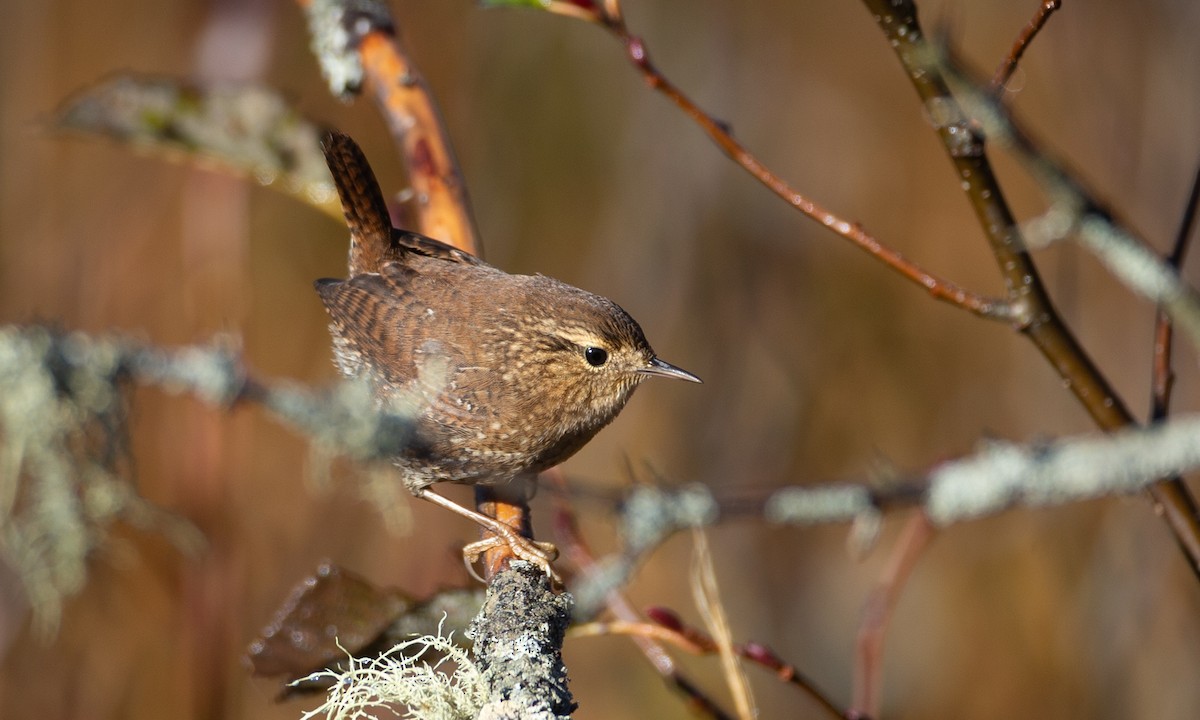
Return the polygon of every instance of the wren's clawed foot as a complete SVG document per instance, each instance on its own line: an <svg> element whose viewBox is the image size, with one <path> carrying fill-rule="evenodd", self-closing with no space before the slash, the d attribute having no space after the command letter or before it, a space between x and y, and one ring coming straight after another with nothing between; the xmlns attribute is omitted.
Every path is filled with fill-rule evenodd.
<svg viewBox="0 0 1200 720"><path fill-rule="evenodd" d="M463 547L463 558L470 569L485 552L500 547L507 547L515 558L531 563L539 568L557 585L562 586L562 579L553 568L551 562L558 557L558 550L552 543L536 541L522 536L511 530L508 534L496 535L469 544Z"/></svg>
<svg viewBox="0 0 1200 720"><path fill-rule="evenodd" d="M558 555L557 549L550 543L538 542L520 535L514 528L496 519L457 504L425 488L415 492L417 497L434 503L472 520L493 533L493 536L467 545L463 550L463 557L473 575L471 567L485 551L498 547L508 547L516 558L529 562L542 569L556 585L562 586L562 579L553 568L551 563Z"/></svg>

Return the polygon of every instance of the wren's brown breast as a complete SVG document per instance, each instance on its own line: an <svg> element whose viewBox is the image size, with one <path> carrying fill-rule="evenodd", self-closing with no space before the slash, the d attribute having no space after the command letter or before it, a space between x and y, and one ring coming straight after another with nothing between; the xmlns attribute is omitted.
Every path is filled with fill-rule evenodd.
<svg viewBox="0 0 1200 720"><path fill-rule="evenodd" d="M617 415L641 380L654 375L698 381L693 375L657 359L638 324L613 301L544 276L510 275L433 239L393 229L373 174L356 145L345 135L331 132L323 144L352 233L349 280L320 280L315 285L330 315L337 363L344 375L369 379L383 405L416 414L415 438L394 457L414 492L436 482L495 483L551 467L572 455Z"/></svg>

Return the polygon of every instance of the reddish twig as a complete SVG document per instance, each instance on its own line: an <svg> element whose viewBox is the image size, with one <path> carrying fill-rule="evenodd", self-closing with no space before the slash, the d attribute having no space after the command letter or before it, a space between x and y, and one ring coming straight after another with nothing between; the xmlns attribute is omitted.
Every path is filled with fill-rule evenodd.
<svg viewBox="0 0 1200 720"><path fill-rule="evenodd" d="M1040 5L1035 15L1017 37L1008 55L996 70L991 83L993 90L998 92L1002 90L1016 69L1021 58L1032 41L1041 30L1054 12L1061 8L1061 0L1043 0Z"/></svg>
<svg viewBox="0 0 1200 720"><path fill-rule="evenodd" d="M1151 422L1165 419L1169 413L1169 402L1174 380L1174 375L1171 365L1171 355L1173 336L1173 325L1168 314L1160 307L1156 314L1155 338L1153 356ZM1177 270L1181 268L1189 245L1200 202L1200 166L1198 166L1180 224L1171 251L1165 258L1167 263Z"/></svg>
<svg viewBox="0 0 1200 720"><path fill-rule="evenodd" d="M740 657L773 672L778 679L802 690L832 717L846 718L851 716L837 707L815 684L792 665L787 663L768 647L756 642L734 644L733 652ZM696 628L686 625L676 613L666 608L649 608L646 613L651 620L670 632L681 648L698 655L714 654L718 653L718 645L712 637Z"/></svg>
<svg viewBox="0 0 1200 720"><path fill-rule="evenodd" d="M674 612L663 608L650 608L647 612L654 622L598 621L574 627L567 633L573 637L594 637L608 635L622 635L672 644L693 655L709 655L718 653L717 643L705 633L684 624ZM733 646L734 652L740 657L772 672L782 681L802 689L816 700L818 704L834 717L841 718L848 717L830 701L804 676L793 666L785 662L769 648L758 643L749 642Z"/></svg>
<svg viewBox="0 0 1200 720"><path fill-rule="evenodd" d="M733 137L728 125L713 118L664 76L651 61L644 41L630 32L621 13L618 0L606 0L602 6L587 1L584 12L570 2L553 2L547 9L553 12L589 20L605 28L622 43L630 60L642 75L648 86L664 95L698 125L727 156L777 196L807 216L853 244L912 282L922 287L933 297L979 316L1002 321L1011 321L1015 318L1014 308L1007 301L977 294L928 272L870 234L858 223L845 220L793 188L772 171Z"/></svg>
<svg viewBox="0 0 1200 720"><path fill-rule="evenodd" d="M886 634L895 606L918 560L935 534L935 529L923 512L917 512L911 516L895 546L882 574L865 603L856 643L855 677L851 715L857 717L878 717L881 708L883 651Z"/></svg>
<svg viewBox="0 0 1200 720"><path fill-rule="evenodd" d="M687 652L698 655L706 653L706 648L696 644L690 638L674 629L666 626L649 622L616 620L612 621L596 621L574 626L568 631L568 637L595 637L611 635L622 635L646 639L658 642L671 644Z"/></svg>

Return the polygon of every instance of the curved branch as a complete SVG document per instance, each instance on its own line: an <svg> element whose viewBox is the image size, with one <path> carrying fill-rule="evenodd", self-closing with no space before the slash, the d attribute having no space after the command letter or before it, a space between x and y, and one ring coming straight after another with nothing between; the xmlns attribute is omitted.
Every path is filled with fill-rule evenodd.
<svg viewBox="0 0 1200 720"><path fill-rule="evenodd" d="M997 69L992 79L991 84L994 91L1000 92L1016 70L1018 63L1030 44L1045 25L1053 13L1061 8L1061 0L1043 0L1034 17L1019 34L1006 58Z"/></svg>
<svg viewBox="0 0 1200 720"><path fill-rule="evenodd" d="M712 117L663 75L651 61L645 42L630 32L621 13L618 0L607 0L602 7L589 2L585 11L567 2L550 2L545 10L590 21L608 30L625 48L627 57L641 74L649 87L661 93L702 129L719 148L739 166L789 205L864 251L908 280L922 287L933 297L979 316L1000 321L1013 321L1016 317L1014 308L1005 300L977 294L927 271L865 230L859 223L846 220L790 186L734 138L728 125Z"/></svg>

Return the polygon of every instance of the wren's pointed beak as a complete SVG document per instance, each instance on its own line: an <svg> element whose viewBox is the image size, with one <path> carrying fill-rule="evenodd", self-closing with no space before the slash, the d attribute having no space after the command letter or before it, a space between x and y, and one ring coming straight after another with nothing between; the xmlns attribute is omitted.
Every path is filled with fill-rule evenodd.
<svg viewBox="0 0 1200 720"><path fill-rule="evenodd" d="M640 374L685 380L690 382L703 383L700 378L678 367L672 365L655 357L650 362L649 366L637 370Z"/></svg>

